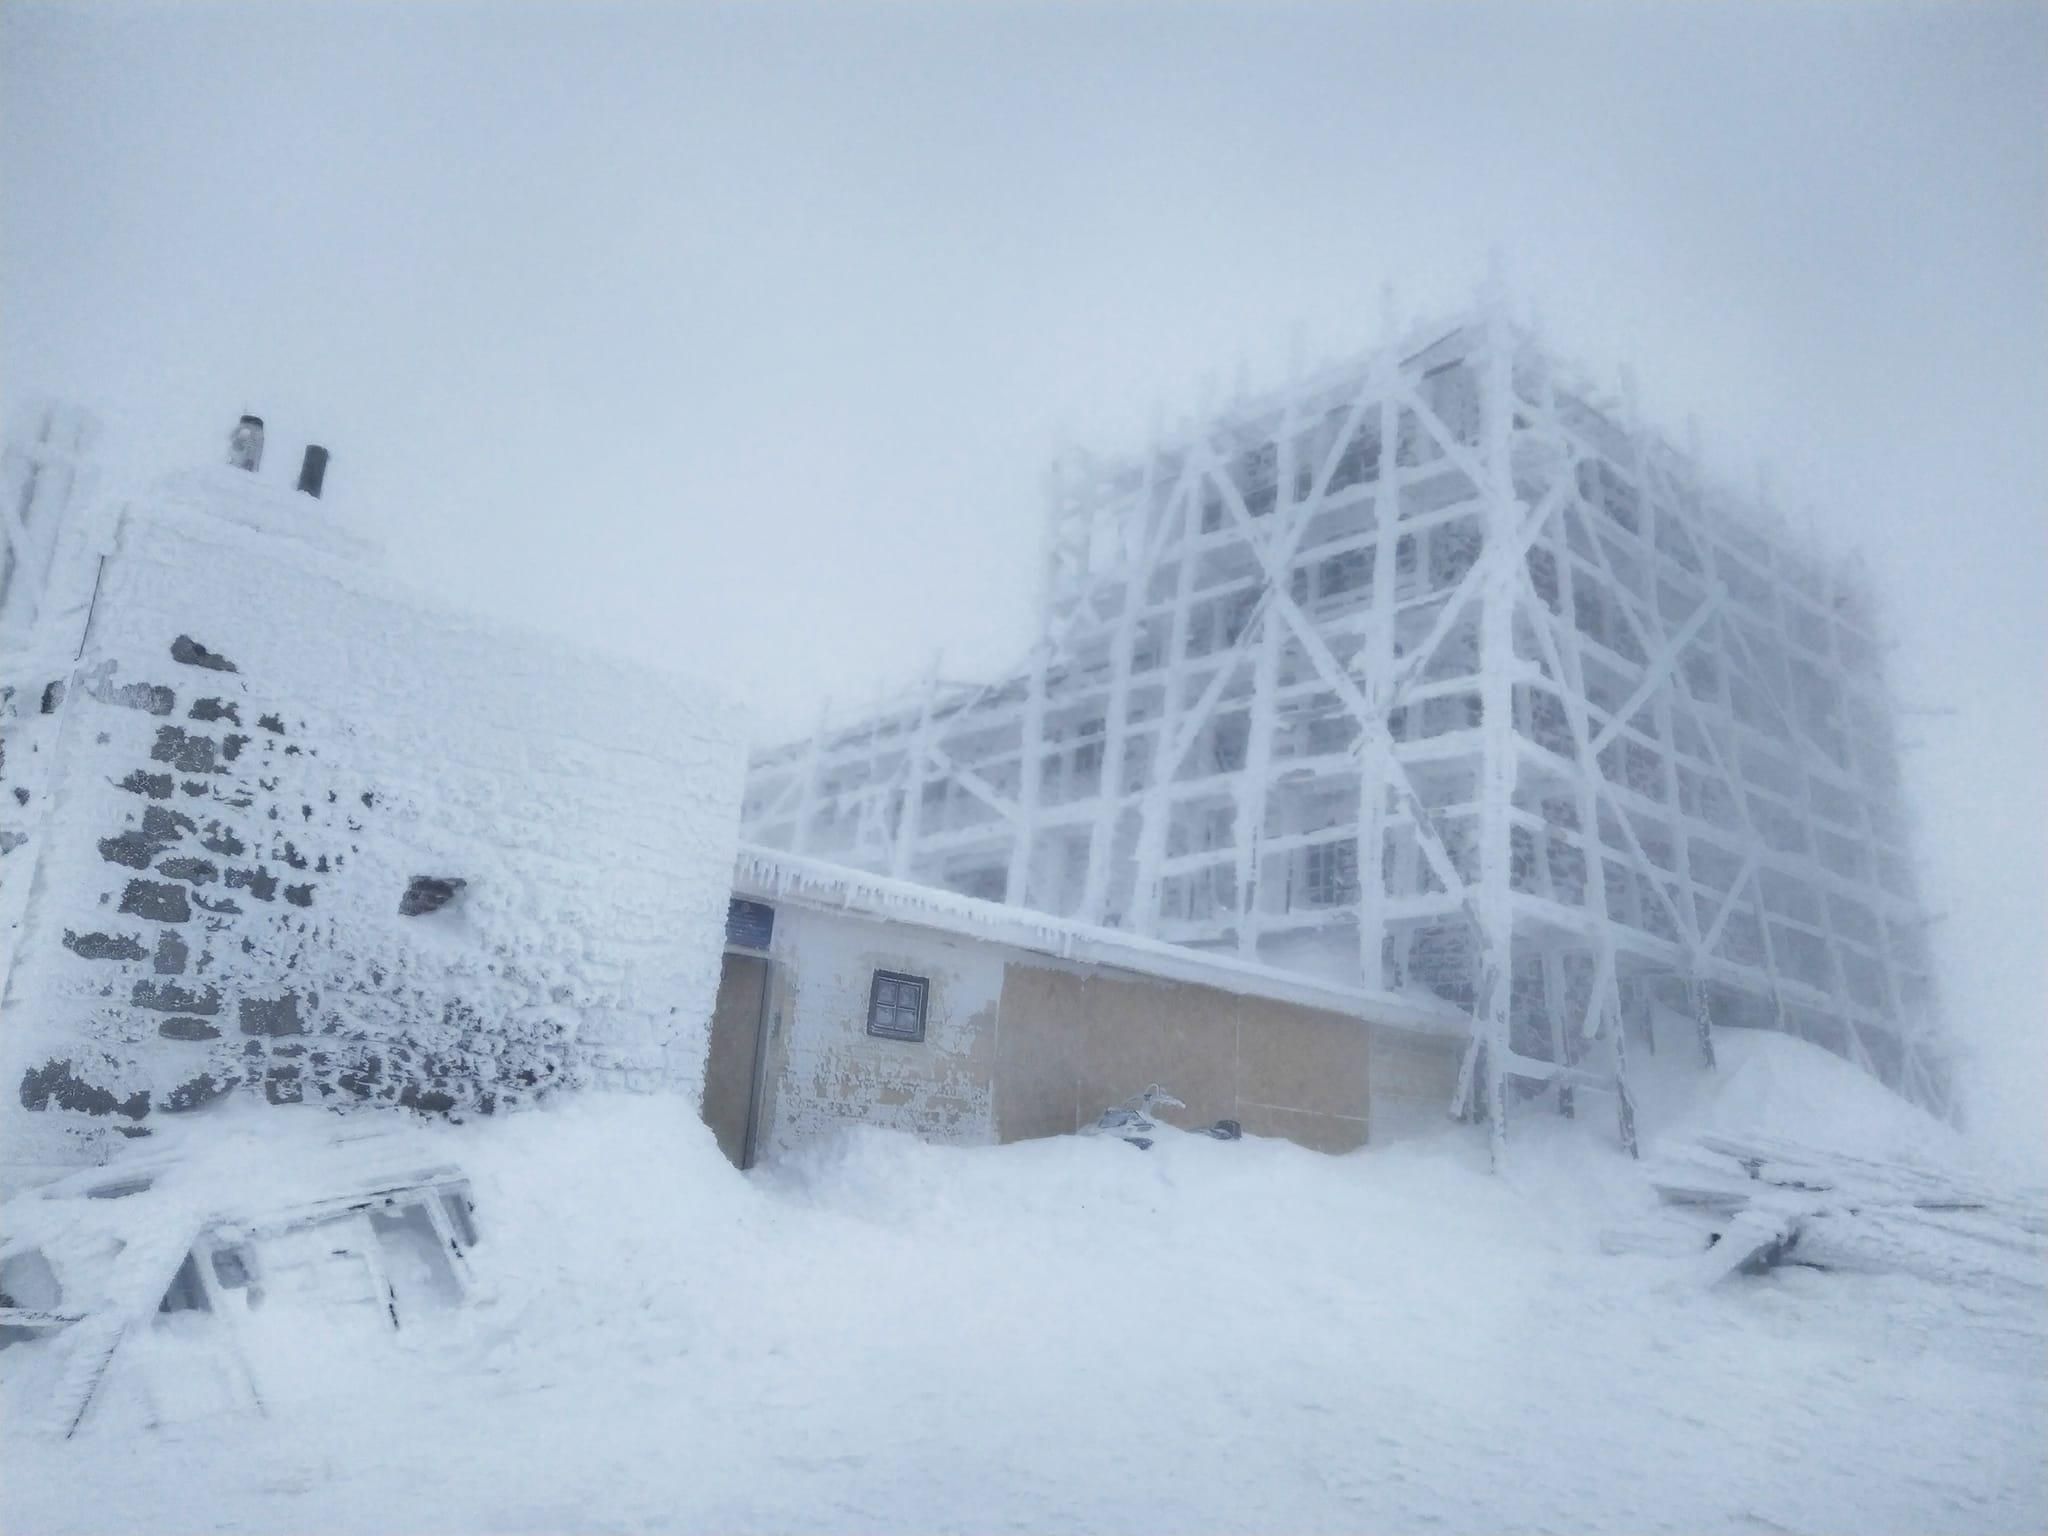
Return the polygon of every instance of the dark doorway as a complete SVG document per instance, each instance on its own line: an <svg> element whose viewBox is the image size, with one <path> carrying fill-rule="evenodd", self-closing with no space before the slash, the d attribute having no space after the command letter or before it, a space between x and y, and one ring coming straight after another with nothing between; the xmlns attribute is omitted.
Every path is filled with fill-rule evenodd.
<svg viewBox="0 0 2048 1536"><path fill-rule="evenodd" d="M702 1114L728 1159L741 1169L751 1166L755 1147L760 1055L769 961L761 956L731 953L725 954L706 1061Z"/></svg>

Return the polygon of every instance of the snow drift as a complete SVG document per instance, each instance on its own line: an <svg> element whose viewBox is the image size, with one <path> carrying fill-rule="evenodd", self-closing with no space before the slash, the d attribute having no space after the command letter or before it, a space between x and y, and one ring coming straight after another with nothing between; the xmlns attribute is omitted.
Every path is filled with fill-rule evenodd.
<svg viewBox="0 0 2048 1536"><path fill-rule="evenodd" d="M137 1437L115 1416L18 1462L4 1498L7 1529L484 1530L1158 1530L1997 1531L2038 1528L2048 1516L2040 1448L2048 1439L2040 1302L1994 1307L1918 1277L1787 1269L1706 1292L1681 1284L1658 1255L1602 1253L1602 1230L1656 1208L1641 1172L1568 1122L1524 1116L1512 1175L1487 1175L1483 1142L1466 1127L1395 1148L1327 1158L1275 1141L1165 1134L1149 1152L1091 1137L959 1150L862 1129L764 1174L734 1173L683 1099L577 1098L518 1117L427 1131L476 1190L480 1302L388 1343L333 1391L248 1419L189 1419ZM1671 1074L1662 1126L1726 1125L1752 1071L1813 1120L1871 1129L1831 1058L1802 1042L1727 1034L1724 1075ZM17 1412L51 1343L0 1351L4 1407ZM334 1123L304 1108L271 1112L294 1126Z"/></svg>

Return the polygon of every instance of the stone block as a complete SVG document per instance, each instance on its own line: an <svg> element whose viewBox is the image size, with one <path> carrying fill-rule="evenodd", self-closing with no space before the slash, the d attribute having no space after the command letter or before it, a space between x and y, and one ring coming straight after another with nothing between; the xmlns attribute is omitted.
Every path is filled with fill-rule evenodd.
<svg viewBox="0 0 2048 1536"><path fill-rule="evenodd" d="M238 1017L243 1034L278 1037L306 1033L299 1011L300 998L296 992L288 991L275 998L250 997L241 999L238 1004Z"/></svg>
<svg viewBox="0 0 2048 1536"><path fill-rule="evenodd" d="M93 1115L119 1114L138 1121L147 1114L151 1097L145 1089L122 1098L103 1086L86 1080L74 1071L72 1061L51 1059L42 1068L32 1068L25 1073L20 1089L20 1102L25 1109L36 1111L52 1108Z"/></svg>
<svg viewBox="0 0 2048 1536"><path fill-rule="evenodd" d="M257 899L264 901L273 900L278 886L277 878L260 865L253 868L229 868L225 875L225 883L228 888L246 890Z"/></svg>
<svg viewBox="0 0 2048 1536"><path fill-rule="evenodd" d="M154 858L175 844L183 834L181 829L194 827L190 818L161 807L151 806L146 809L142 826L100 840L97 845L102 859L134 869L147 869Z"/></svg>
<svg viewBox="0 0 2048 1536"><path fill-rule="evenodd" d="M183 939L173 930L165 930L160 933L153 958L153 968L160 975L182 974L186 969L189 953L188 947Z"/></svg>
<svg viewBox="0 0 2048 1536"><path fill-rule="evenodd" d="M203 1072L171 1090L165 1097L162 1108L170 1112L183 1112L198 1108L226 1094L236 1086L236 1080L232 1075L218 1080L211 1072Z"/></svg>
<svg viewBox="0 0 2048 1536"><path fill-rule="evenodd" d="M134 1006L162 1012L208 1015L217 1015L221 1010L223 1002L219 989L210 985L202 989L188 987L176 981L141 979L134 983L131 1000Z"/></svg>
<svg viewBox="0 0 2048 1536"><path fill-rule="evenodd" d="M86 959L137 960L144 958L147 953L140 941L130 935L99 932L79 933L66 929L63 940L65 947Z"/></svg>
<svg viewBox="0 0 2048 1536"><path fill-rule="evenodd" d="M190 920L191 912L185 889L181 886L169 882L137 879L127 882L119 907L120 913L162 922L184 922Z"/></svg>
<svg viewBox="0 0 2048 1536"><path fill-rule="evenodd" d="M167 725L158 728L157 736L150 753L152 760L170 764L180 773L215 773L220 771L219 743L213 738L202 733L188 732L182 727Z"/></svg>
<svg viewBox="0 0 2048 1536"><path fill-rule="evenodd" d="M246 851L246 844L234 833L233 829L219 822L209 822L205 834L201 839L202 846L216 854L229 857L238 856Z"/></svg>

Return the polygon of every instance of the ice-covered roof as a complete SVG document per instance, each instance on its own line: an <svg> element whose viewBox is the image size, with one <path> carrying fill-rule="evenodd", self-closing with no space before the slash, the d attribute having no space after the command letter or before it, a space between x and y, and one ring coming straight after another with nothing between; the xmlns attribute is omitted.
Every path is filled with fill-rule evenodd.
<svg viewBox="0 0 2048 1536"><path fill-rule="evenodd" d="M1470 1025L1467 1015L1446 1001L1351 986L1225 954L1079 922L743 842L736 861L735 889L741 894L914 925L1089 964L1094 964L1357 1016L1375 1023L1427 1034L1462 1035Z"/></svg>

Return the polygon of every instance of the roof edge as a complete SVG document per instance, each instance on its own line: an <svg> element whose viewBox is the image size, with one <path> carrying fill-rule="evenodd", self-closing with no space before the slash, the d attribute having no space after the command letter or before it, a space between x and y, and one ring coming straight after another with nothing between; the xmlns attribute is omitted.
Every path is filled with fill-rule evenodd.
<svg viewBox="0 0 2048 1536"><path fill-rule="evenodd" d="M983 939L1069 961L1083 962L1351 1015L1375 1024L1432 1036L1464 1038L1470 1017L1450 1003L1347 985L1272 966L991 901L743 842L735 862L735 891L746 896L786 900L819 910L893 919L942 932Z"/></svg>

